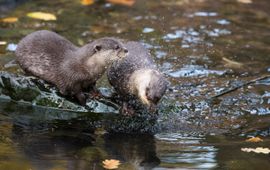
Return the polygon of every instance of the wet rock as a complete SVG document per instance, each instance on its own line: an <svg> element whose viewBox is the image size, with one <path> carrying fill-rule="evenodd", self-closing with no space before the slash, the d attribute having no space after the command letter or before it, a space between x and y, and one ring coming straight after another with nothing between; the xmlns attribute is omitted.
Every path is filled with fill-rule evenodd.
<svg viewBox="0 0 270 170"><path fill-rule="evenodd" d="M87 104L88 108L86 108L75 103L61 96L60 95L56 88L51 86L52 85L47 84L43 81L34 77L29 77L21 76L5 72L0 72L0 96L5 98L9 98L16 101L22 101L27 102L33 105L45 106L50 107L54 107L60 109L68 109L74 111L89 112L87 111L100 112L112 112L117 113L118 111L111 106L107 106L108 101L103 101L103 103L99 101L93 100L88 100Z"/></svg>
<svg viewBox="0 0 270 170"><path fill-rule="evenodd" d="M6 72L0 72L0 97L1 103L0 108L0 112L8 113L10 115L14 115L15 122L20 126L33 127L58 127L61 125L65 127L70 127L75 125L84 129L92 129L98 127L105 127L106 130L110 132L133 133L153 133L157 130L155 126L156 120L156 116L150 114L142 108L137 109L138 115L129 117L118 114L119 105L105 98L97 100L87 99L87 107L81 106L71 100L60 96L56 88L47 84L42 80L32 77L27 77ZM110 94L109 90L102 89L101 92L108 96Z"/></svg>

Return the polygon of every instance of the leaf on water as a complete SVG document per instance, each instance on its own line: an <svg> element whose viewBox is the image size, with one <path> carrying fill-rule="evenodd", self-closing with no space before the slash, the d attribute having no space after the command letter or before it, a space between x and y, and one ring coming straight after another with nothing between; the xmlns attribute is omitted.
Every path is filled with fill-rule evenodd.
<svg viewBox="0 0 270 170"><path fill-rule="evenodd" d="M128 6L132 6L135 2L135 0L106 0L111 3L124 5Z"/></svg>
<svg viewBox="0 0 270 170"><path fill-rule="evenodd" d="M241 148L241 151L248 152L253 152L258 153L269 154L270 153L270 149L268 148L256 147L258 148Z"/></svg>
<svg viewBox="0 0 270 170"><path fill-rule="evenodd" d="M16 17L6 17L8 18L4 18L0 20L1 22L10 23L14 23L18 21L18 18Z"/></svg>
<svg viewBox="0 0 270 170"><path fill-rule="evenodd" d="M240 68L244 65L242 63L235 61L229 59L225 57L222 58L222 59L226 64L227 67L238 68Z"/></svg>
<svg viewBox="0 0 270 170"><path fill-rule="evenodd" d="M106 160L102 162L103 164L103 168L108 169L117 169L120 164L120 161L119 160L111 159L110 160Z"/></svg>
<svg viewBox="0 0 270 170"><path fill-rule="evenodd" d="M43 20L48 21L53 20L57 20L56 16L54 14L41 12L30 12L32 13L28 13L27 16L31 18Z"/></svg>
<svg viewBox="0 0 270 170"><path fill-rule="evenodd" d="M81 4L86 6L91 5L94 3L94 0L80 0L80 2Z"/></svg>
<svg viewBox="0 0 270 170"><path fill-rule="evenodd" d="M8 43L5 41L0 41L0 45L6 45Z"/></svg>
<svg viewBox="0 0 270 170"><path fill-rule="evenodd" d="M252 3L252 0L237 0L237 2L242 3L248 4Z"/></svg>
<svg viewBox="0 0 270 170"><path fill-rule="evenodd" d="M262 142L264 140L259 137L253 137L248 139L247 138L246 142Z"/></svg>

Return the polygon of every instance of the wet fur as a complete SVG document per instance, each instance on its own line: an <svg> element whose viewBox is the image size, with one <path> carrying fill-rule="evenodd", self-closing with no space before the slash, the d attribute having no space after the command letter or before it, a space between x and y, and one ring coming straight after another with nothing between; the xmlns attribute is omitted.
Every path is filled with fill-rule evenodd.
<svg viewBox="0 0 270 170"><path fill-rule="evenodd" d="M148 98L142 100L151 100L154 104L158 104L157 103L164 94L167 88L168 83L163 74L159 72L148 50L141 44L137 42L128 42L124 45L129 52L128 56L123 60L121 62L115 63L110 68L107 73L110 84L115 88L116 92L120 94L125 100L129 100L134 98L140 98L139 93L146 93L140 95L148 95L141 98ZM142 101L142 103L147 104L147 101Z"/></svg>
<svg viewBox="0 0 270 170"><path fill-rule="evenodd" d="M63 37L53 32L43 30L41 31L37 31L28 35L19 42L16 52L17 61L24 71L47 81L57 86L60 91L64 95L79 95L84 89L88 89L94 86L96 81L100 78L110 64L114 61L121 58L118 56L124 56L123 47L121 43L115 39L111 38L105 38L96 40L80 48L74 45L69 41ZM105 51L96 51L96 46L101 46L107 50ZM117 51L114 49L116 45L120 47Z"/></svg>

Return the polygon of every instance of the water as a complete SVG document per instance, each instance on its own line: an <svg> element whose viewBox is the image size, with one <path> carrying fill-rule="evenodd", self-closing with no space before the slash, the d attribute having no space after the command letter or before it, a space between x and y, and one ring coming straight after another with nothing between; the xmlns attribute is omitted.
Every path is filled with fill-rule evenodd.
<svg viewBox="0 0 270 170"><path fill-rule="evenodd" d="M163 1L147 0L137 0L132 7L110 4L101 0L90 6L82 6L79 1L69 0L47 1L36 0L34 1L4 1L0 3L0 17L9 17L14 16L19 18L18 22L9 24L0 22L0 41L6 41L0 47L0 70L21 74L21 70L12 63L14 56L14 47L22 37L35 30L48 29L55 31L71 40L74 44L81 45L92 39L107 36L112 36L141 42L150 50L160 69L169 79L171 86L161 104L159 117L157 121L158 131L156 135L139 134L135 135L105 133L104 129L100 128L96 129L81 117L68 114L71 119L56 120L50 116L58 113L44 109L35 109L31 106L20 106L8 101L2 101L0 105L0 170L13 169L102 169L102 161L106 159L117 159L121 161L120 169L266 169L270 166L269 155L243 152L240 148L249 147L270 147L269 132L270 110L269 79L265 79L220 97L216 100L211 100L211 96L218 94L229 88L237 86L261 76L269 74L270 64L270 23L269 11L270 5L268 0L254 1L248 4L235 1L193 0L173 0ZM26 18L26 12L40 11L54 13L59 20L48 22ZM259 143L249 143L244 141L249 137L258 135L265 140ZM107 88L106 80L98 83ZM37 118L37 113L42 116Z"/></svg>

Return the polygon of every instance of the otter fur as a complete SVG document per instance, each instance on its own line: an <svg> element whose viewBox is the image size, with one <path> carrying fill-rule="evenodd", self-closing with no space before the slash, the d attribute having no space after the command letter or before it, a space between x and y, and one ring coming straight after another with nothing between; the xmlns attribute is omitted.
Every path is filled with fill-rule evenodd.
<svg viewBox="0 0 270 170"><path fill-rule="evenodd" d="M127 101L135 97L137 99L143 104L149 108L155 107L164 94L168 86L168 82L165 78L163 74L159 72L153 60L149 51L141 44L137 42L130 41L123 45L129 52L127 56L124 59L117 63L115 63L108 69L107 74L109 82L113 86L116 91L123 99Z"/></svg>
<svg viewBox="0 0 270 170"><path fill-rule="evenodd" d="M128 51L123 46L121 42L113 38L103 38L95 40L81 47L77 47L68 40L54 32L44 30L40 30L32 33L23 38L19 43L15 52L17 62L25 72L38 77L57 86L61 94L66 95L74 96L79 100L80 104L84 105L86 101L86 97L83 92L84 91L93 88L96 82L113 62L120 60L125 57Z"/></svg>

